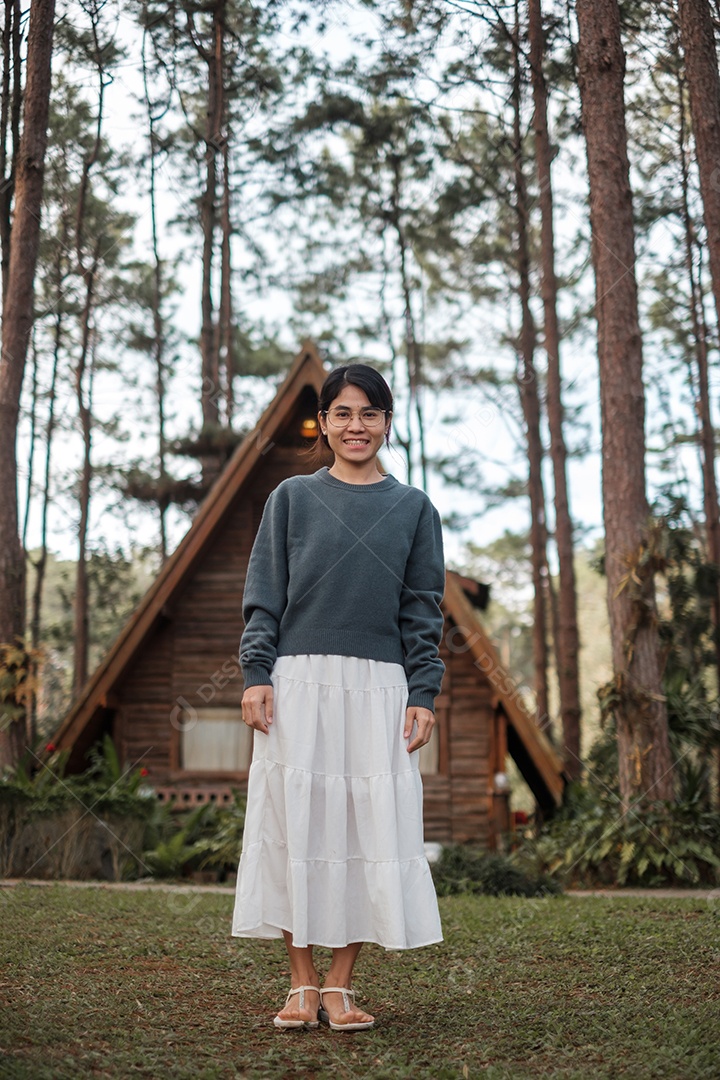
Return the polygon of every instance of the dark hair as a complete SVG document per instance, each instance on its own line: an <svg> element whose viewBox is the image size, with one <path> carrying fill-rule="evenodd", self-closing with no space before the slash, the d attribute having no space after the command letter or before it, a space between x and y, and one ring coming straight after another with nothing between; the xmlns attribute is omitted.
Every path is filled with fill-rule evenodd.
<svg viewBox="0 0 720 1080"><path fill-rule="evenodd" d="M370 404L388 413L393 413L393 396L389 386L381 374L369 365L358 363L354 363L333 369L327 376L319 394L318 409L321 413L325 413L344 388L349 385L356 386L365 393ZM329 443L321 428L318 435L317 449L329 448ZM389 428L384 439L389 448Z"/></svg>

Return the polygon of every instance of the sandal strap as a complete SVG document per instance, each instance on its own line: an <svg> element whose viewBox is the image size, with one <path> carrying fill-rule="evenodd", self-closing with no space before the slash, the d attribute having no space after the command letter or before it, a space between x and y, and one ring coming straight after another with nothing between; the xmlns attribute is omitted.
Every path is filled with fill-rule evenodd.
<svg viewBox="0 0 720 1080"><path fill-rule="evenodd" d="M316 992L321 996L320 988L312 985L303 985L292 989L288 992L286 1000L286 1005L292 996L299 994L300 996L299 1008L304 1008L304 995L305 991L312 991Z"/></svg>
<svg viewBox="0 0 720 1080"><path fill-rule="evenodd" d="M342 993L343 1006L344 1012L350 1012L350 1003L349 999L352 998L354 1006L355 991L346 987L323 987L321 991L321 1002L324 1009L323 995L327 993Z"/></svg>

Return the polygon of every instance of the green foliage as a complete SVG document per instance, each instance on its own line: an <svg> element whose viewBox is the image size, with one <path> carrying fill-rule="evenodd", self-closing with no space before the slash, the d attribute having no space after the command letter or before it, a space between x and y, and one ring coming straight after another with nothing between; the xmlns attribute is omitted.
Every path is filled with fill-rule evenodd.
<svg viewBox="0 0 720 1080"><path fill-rule="evenodd" d="M183 815L173 812L170 807L159 803L153 790L144 785L144 770L140 768L124 769L111 737L106 733L89 751L89 767L81 774L65 776L68 751L58 751L52 743L36 753L27 753L14 769L7 770L0 781L0 825L16 831L32 819L55 818L68 810L85 809L89 818L116 819L136 819L142 823L142 857L132 869L133 875L144 868L160 878L178 878L197 870L215 871L220 877L236 870L242 846L246 798L238 792L229 806L204 804Z"/></svg>
<svg viewBox="0 0 720 1080"><path fill-rule="evenodd" d="M109 734L105 733L101 742L96 744L91 748L89 756L91 762L88 774L94 781L109 787L115 786L123 777L124 771L121 767L117 751ZM129 781L133 791L139 786L140 778L139 770L136 770Z"/></svg>
<svg viewBox="0 0 720 1080"><path fill-rule="evenodd" d="M464 845L444 847L440 859L430 866L438 896L448 896L466 893L496 896L512 896L533 897L559 894L562 890L557 882L546 876L529 874L506 856L479 851Z"/></svg>
<svg viewBox="0 0 720 1080"><path fill-rule="evenodd" d="M287 350L282 347L274 336L258 325L252 326L245 320L238 319L233 327L232 348L232 365L235 376L252 376L264 378L285 374L290 365L292 359Z"/></svg>
<svg viewBox="0 0 720 1080"><path fill-rule="evenodd" d="M87 557L87 568L90 610L93 614L90 631L91 661L96 664L111 645L126 620L134 609L151 578L139 552L133 552L129 557L120 550L111 551L100 541ZM62 562L54 565L53 584L60 602L58 617L47 621L43 629L47 639L61 652L69 652L72 646L75 562Z"/></svg>
<svg viewBox="0 0 720 1080"><path fill-rule="evenodd" d="M710 681L709 674L716 662L712 609L713 600L717 593L719 568L708 562L687 500L672 489L667 489L659 495L654 508L658 523L658 545L663 561L666 599L660 610L659 633L665 652L664 688L667 695L671 729L680 737L706 749L720 743L720 727L717 722L717 682ZM709 722L714 714L715 724Z"/></svg>
<svg viewBox="0 0 720 1080"><path fill-rule="evenodd" d="M246 809L246 796L236 791L233 804L216 809L212 834L205 839L205 853L200 868L213 868L223 872L230 870L236 870L241 851Z"/></svg>
<svg viewBox="0 0 720 1080"><path fill-rule="evenodd" d="M525 840L522 852L539 870L551 874L567 886L626 885L646 886L713 885L720 881L720 814L704 809L698 802L672 805L661 803L631 809L623 816L618 799L611 794L599 796L592 790L578 785L570 790L568 803L561 813L543 828L538 838Z"/></svg>
<svg viewBox="0 0 720 1080"><path fill-rule="evenodd" d="M38 769L35 755L25 754L14 768L4 770L0 784L0 800L6 804L19 803L25 804L32 803L41 810L49 809L53 806L68 801L69 793L63 778L69 751L58 752L53 751L50 757Z"/></svg>
<svg viewBox="0 0 720 1080"><path fill-rule="evenodd" d="M59 751L50 743L35 752L28 752L14 769L7 769L0 780L0 875L67 878L120 880L138 875L139 854L147 843L145 839L159 811L155 792L142 786L143 769L122 769L112 740L107 736L93 749L89 769L78 775L65 776L69 751Z"/></svg>
<svg viewBox="0 0 720 1080"><path fill-rule="evenodd" d="M65 713L70 705L70 680L72 668L74 579L76 572L76 562L59 559L48 552L45 569L41 626L40 630L43 650L40 667L42 690L38 703L38 729L49 739L57 728L57 718ZM110 550L100 539L88 556L87 563L90 621L89 627L90 667L95 667L110 646L153 578L151 566L146 552L134 548L128 556L118 549ZM33 567L40 553L31 549L28 553L28 618L31 617L32 590L35 584Z"/></svg>
<svg viewBox="0 0 720 1080"><path fill-rule="evenodd" d="M184 815L167 814L153 842L154 846L145 852L143 858L147 866L159 877L180 877L196 870L215 870L221 877L236 870L240 855L245 816L246 797L237 792L230 806L203 805Z"/></svg>
<svg viewBox="0 0 720 1080"><path fill-rule="evenodd" d="M140 767L129 769L123 768L111 737L106 733L101 741L93 746L89 753L90 764L87 770L78 776L68 778L65 782L83 801L105 812L112 810L117 813L136 814L150 822L157 812L158 806L154 791L148 787L143 787L144 769Z"/></svg>
<svg viewBox="0 0 720 1080"><path fill-rule="evenodd" d="M0 781L0 800L8 805L21 804L34 815L58 812L66 807L80 805L91 809L97 814L111 813L139 817L149 821L156 813L157 801L151 789L142 789L143 770L139 768L122 770L112 739L107 734L90 751L90 766L81 774L64 776L69 751L57 751L52 743L37 753L27 753L13 769L7 770Z"/></svg>
<svg viewBox="0 0 720 1080"><path fill-rule="evenodd" d="M200 838L204 824L214 808L204 804L192 811L168 838L160 840L152 850L148 850L143 853L143 861L155 876L163 878L179 877L199 865L199 859L206 849L206 841Z"/></svg>

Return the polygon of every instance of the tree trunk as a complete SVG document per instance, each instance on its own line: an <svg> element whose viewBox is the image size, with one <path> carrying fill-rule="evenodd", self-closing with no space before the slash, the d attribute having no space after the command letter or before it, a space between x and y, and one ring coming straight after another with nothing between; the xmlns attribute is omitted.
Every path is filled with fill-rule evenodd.
<svg viewBox="0 0 720 1080"><path fill-rule="evenodd" d="M31 353L32 357L31 368L30 409L29 452L27 462L27 473L25 491L25 509L20 540L23 550L27 551L26 541L33 498L35 450L37 433L38 395L38 371L39 361L34 326L31 335Z"/></svg>
<svg viewBox="0 0 720 1080"><path fill-rule="evenodd" d="M679 69L678 73L679 141L679 153L681 169L682 214L684 229L685 257L689 289L689 308L697 371L697 398L695 408L700 424L698 441L703 487L707 559L720 570L720 517L715 466L715 434L712 420L710 396L707 333L700 266L695 274L695 251L699 246L696 228L690 208L689 189L689 154L686 135L686 80ZM720 686L720 579L715 586L712 605L715 640L715 663L718 686ZM720 805L720 746L715 751L717 777L717 801Z"/></svg>
<svg viewBox="0 0 720 1080"><path fill-rule="evenodd" d="M166 347L166 333L163 312L163 265L160 254L157 220L156 161L157 154L156 119L151 99L145 53L146 37L143 36L142 65L144 93L148 118L150 185L149 191L153 261L152 309L153 327L153 353L155 364L155 380L158 424L158 463L159 481L158 504L160 555L162 565L166 562L168 555L166 516L169 501L166 489L167 477L167 448L165 411L166 399L165 359Z"/></svg>
<svg viewBox="0 0 720 1080"><path fill-rule="evenodd" d="M92 320L95 296L95 284L99 254L97 247L92 264L83 273L86 289L82 320L82 336L81 347L75 374L75 389L83 443L83 456L80 475L78 537L78 548L75 581L73 653L73 699L78 697L88 677L89 635L89 604L87 562L87 543L92 475L91 451L92 447L92 397L90 388L86 394L84 386L88 357L92 358L94 351ZM93 373L91 360L88 382L91 386Z"/></svg>
<svg viewBox="0 0 720 1080"><path fill-rule="evenodd" d="M422 401L422 349L417 335L415 318L412 305L412 295L407 262L408 248L402 217L402 178L401 173L402 163L399 156L394 156L392 161L393 173L390 220L395 231L398 247L400 276L404 307L405 342L408 382L408 402L407 425L409 443L413 411L417 427L422 487L427 491L428 485L428 465L426 447L424 417Z"/></svg>
<svg viewBox="0 0 720 1080"><path fill-rule="evenodd" d="M203 236L201 303L202 320L200 338L202 386L202 412L203 426L216 426L219 422L219 365L212 290L213 262L217 221L217 155L222 146L224 113L223 100L225 12L227 0L216 0L213 9L213 44L211 52L200 51L207 65L208 79L207 117L205 135L205 187L200 200L200 220ZM204 459L203 464L204 477L209 481L218 464Z"/></svg>
<svg viewBox="0 0 720 1080"><path fill-rule="evenodd" d="M234 410L234 396L233 377L234 373L232 279L231 245L232 227L230 211L231 198L230 181L229 136L224 140L222 152L222 197L220 221L221 229L221 278L218 326L218 357L224 369L225 387L226 421L230 428Z"/></svg>
<svg viewBox="0 0 720 1080"><path fill-rule="evenodd" d="M94 143L84 161L77 206L76 249L78 267L85 289L81 323L81 346L75 371L75 389L83 443L83 456L80 476L78 538L78 552L75 581L74 611L73 672L73 697L77 698L88 678L89 634L89 602L86 552L92 477L92 386L94 357L93 320L97 275L100 256L100 241L95 239L90 262L86 260L85 235L87 200L90 189L90 173L99 158L102 145L102 127L104 119L104 105L105 77L103 53L98 34L101 7L93 5L91 13L95 65L98 78L98 105ZM91 359L87 394L84 386L89 357Z"/></svg>
<svg viewBox="0 0 720 1080"><path fill-rule="evenodd" d="M48 408L45 432L45 452L40 511L40 551L34 563L34 580L30 611L30 640L36 657L40 649L43 599L48 550L47 541L53 455L53 441L56 424L57 389L64 335L65 319L65 297L68 287L68 270L70 247L70 209L66 203L63 207L59 223L58 243L55 245L52 280L53 290L49 300L54 315L53 330L53 353L51 379L48 395ZM28 726L30 742L34 746L37 729L37 695L32 693ZM38 667L36 659L33 674L37 677Z"/></svg>
<svg viewBox="0 0 720 1080"><path fill-rule="evenodd" d="M685 260L689 287L689 309L697 370L697 397L695 408L700 424L699 443L706 531L707 558L720 569L720 517L718 507L718 495L714 461L715 455L715 434L712 420L709 381L707 333L703 303L702 285L695 271L695 253L697 245L697 235L690 207L688 151L685 120L686 110L685 79L678 74L678 102L680 122L678 146L681 170L682 215L684 230ZM720 582L718 582L713 602L713 613L716 635L720 632ZM716 641L716 664L720 686L720 635Z"/></svg>
<svg viewBox="0 0 720 1080"><path fill-rule="evenodd" d="M28 344L33 318L34 279L38 250L50 89L55 0L35 0L30 9L24 118L16 168L13 237L8 274L0 372L0 641L9 642L25 631L25 562L18 534L16 438L21 394ZM15 764L23 748L24 720L17 720L0 732L0 764Z"/></svg>
<svg viewBox="0 0 720 1080"><path fill-rule="evenodd" d="M548 613L550 609L548 584L546 508L542 474L543 452L540 423L540 403L537 374L534 363L536 328L530 305L531 288L528 225L529 214L526 183L524 172L521 127L521 87L522 73L520 64L519 19L512 37L513 59L512 107L513 113L513 166L517 236L518 295L521 307L521 328L518 351L521 368L516 378L525 425L529 471L528 484L531 517L530 530L533 589L533 652L536 700L539 724L552 735L549 706L548 681Z"/></svg>
<svg viewBox="0 0 720 1080"><path fill-rule="evenodd" d="M393 323L387 304L387 283L392 273L387 252L386 234L383 232L382 259L382 277L379 292L382 325L390 358L391 372L390 383L395 397L396 376L399 360L394 338ZM400 432L396 415L393 424L393 435L396 443L401 449L405 457L408 483L412 484L414 466L410 434L411 426L411 417L409 409L406 419L405 433Z"/></svg>
<svg viewBox="0 0 720 1080"><path fill-rule="evenodd" d="M59 244L57 252L56 263L58 270L58 297L55 309L53 364L49 393L41 515L41 542L39 555L34 563L35 577L31 605L31 621L30 625L31 641L34 650L39 650L41 635L42 605L48 551L47 542L47 524L50 501L52 446L56 422L55 412L61 345L63 336L62 283L63 279L61 265L64 254L65 244ZM33 694L28 728L31 734L32 745L37 727L37 697Z"/></svg>
<svg viewBox="0 0 720 1080"><path fill-rule="evenodd" d="M16 160L19 142L19 125L22 99L20 46L21 36L21 13L20 0L5 0L5 14L3 30L3 52L2 101L0 107L0 242L3 303L6 295L10 256L12 208L15 183ZM8 156L8 135L10 135L10 153Z"/></svg>
<svg viewBox="0 0 720 1080"><path fill-rule="evenodd" d="M579 778L582 766L580 740L579 641L577 618L577 598L574 562L573 527L569 507L566 470L567 454L563 430L564 417L560 368L560 334L558 325L551 167L552 155L547 122L547 91L543 68L544 46L541 0L529 0L530 59L534 106L535 149L541 219L541 290L544 314L544 341L547 358L547 409L554 482L555 534L559 565L559 591L555 643L563 737L563 754L566 772L573 779Z"/></svg>
<svg viewBox="0 0 720 1080"><path fill-rule="evenodd" d="M606 567L614 675L611 703L617 726L620 792L625 810L634 801L673 800L673 770L660 668L652 558L640 563L648 548L648 508L645 484L644 390L642 380L642 344L638 316L632 199L629 177L623 91L625 60L621 42L619 8L616 0L578 0L576 7L579 30L579 84L588 163L593 262L595 267L602 434L602 481L606 547Z"/></svg>
<svg viewBox="0 0 720 1080"><path fill-rule="evenodd" d="M705 221L709 262L717 316L720 324L720 82L711 8L707 0L679 0L679 17L680 37L685 59L685 64Z"/></svg>

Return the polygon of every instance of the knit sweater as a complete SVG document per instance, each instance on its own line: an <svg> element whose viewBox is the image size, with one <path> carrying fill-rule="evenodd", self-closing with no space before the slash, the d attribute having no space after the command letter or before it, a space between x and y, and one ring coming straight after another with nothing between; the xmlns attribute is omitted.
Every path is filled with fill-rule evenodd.
<svg viewBox="0 0 720 1080"><path fill-rule="evenodd" d="M441 527L438 512L424 493L389 476L374 484L345 484L323 468L310 476L294 476L282 482L268 498L249 562L243 600L244 631L239 652L246 687L269 684L276 656L300 654L334 654L403 664L408 680L408 705L433 709L445 668L437 652L443 625L440 603L444 588L444 565Z"/></svg>

